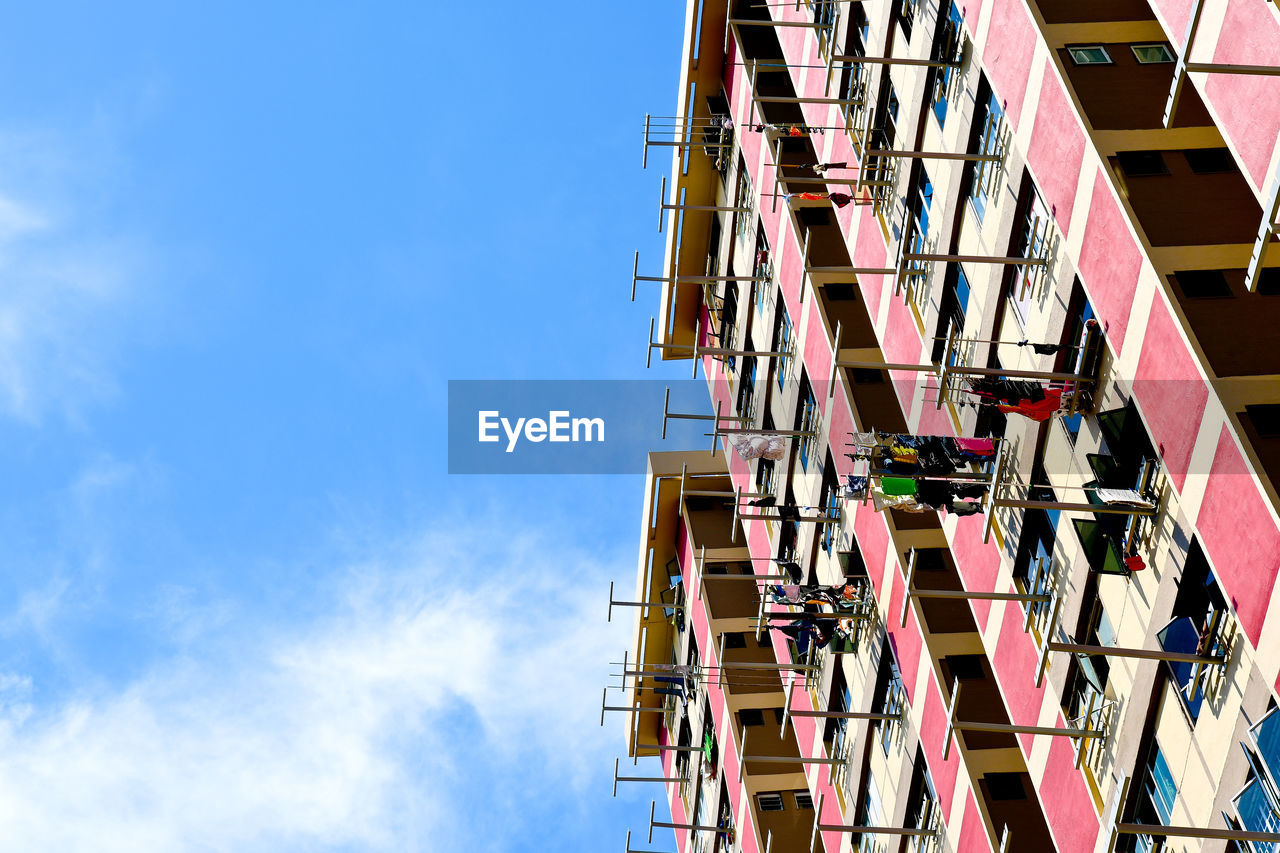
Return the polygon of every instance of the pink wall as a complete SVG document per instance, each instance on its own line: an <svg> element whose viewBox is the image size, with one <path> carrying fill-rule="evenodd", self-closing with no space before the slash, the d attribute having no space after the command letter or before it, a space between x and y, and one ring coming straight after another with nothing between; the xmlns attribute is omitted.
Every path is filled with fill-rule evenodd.
<svg viewBox="0 0 1280 853"><path fill-rule="evenodd" d="M1037 36L1023 0L993 0L991 31L1000 33L1000 38L989 38L984 51L982 63L990 78L994 92L1004 105L1009 121L1014 128L1018 127Z"/></svg>
<svg viewBox="0 0 1280 853"><path fill-rule="evenodd" d="M1058 77L1054 63L1046 63L1027 158L1045 202L1054 208L1057 225L1064 235L1068 233L1084 153L1084 134Z"/></svg>
<svg viewBox="0 0 1280 853"><path fill-rule="evenodd" d="M1243 161L1243 169L1258 189L1266 187L1270 177L1267 171L1280 131L1280 77L1211 74L1204 85L1208 95L1224 127L1224 134L1235 142ZM1213 62L1273 66L1280 66L1280 25L1268 3L1234 0L1228 4L1221 32L1213 58ZM1199 51L1193 50L1193 57L1198 57Z"/></svg>
<svg viewBox="0 0 1280 853"><path fill-rule="evenodd" d="M952 556L966 589L993 591L999 573L1001 558L1000 552L995 543L983 543L982 536L985 520L984 516L979 515L958 519L955 533L952 539ZM972 601L971 606L980 629L985 630L991 606L991 601Z"/></svg>
<svg viewBox="0 0 1280 853"><path fill-rule="evenodd" d="M957 847L957 853L992 853L993 849L987 836L981 814L978 809L972 791L970 791L965 802L961 835Z"/></svg>
<svg viewBox="0 0 1280 853"><path fill-rule="evenodd" d="M1212 559L1215 572L1225 589L1248 637L1256 647L1280 565L1280 533L1233 437L1225 425L1221 431L1205 494L1196 522L1197 529Z"/></svg>
<svg viewBox="0 0 1280 853"><path fill-rule="evenodd" d="M1201 419L1206 408L1209 389L1178 331L1162 296L1157 295L1152 306L1139 360L1134 387L1144 419L1153 439L1161 448L1164 464L1176 488L1181 490L1185 481Z"/></svg>
<svg viewBox="0 0 1280 853"><path fill-rule="evenodd" d="M1103 323L1109 345L1116 354L1121 353L1133 299L1142 265L1142 255L1128 229L1127 221L1120 209L1105 178L1100 172L1096 176L1086 223L1084 241L1079 262L1079 271L1090 300Z"/></svg>
<svg viewBox="0 0 1280 853"><path fill-rule="evenodd" d="M945 819L949 820L959 767L960 745L953 741L949 758L943 762L941 757L947 721L946 708L932 672L930 672L923 706L920 740L930 758L928 763L941 809Z"/></svg>

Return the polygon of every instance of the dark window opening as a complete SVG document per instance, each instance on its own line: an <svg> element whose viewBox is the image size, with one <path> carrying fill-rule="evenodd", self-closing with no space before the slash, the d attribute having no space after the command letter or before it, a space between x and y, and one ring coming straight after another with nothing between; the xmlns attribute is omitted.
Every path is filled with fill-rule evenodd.
<svg viewBox="0 0 1280 853"><path fill-rule="evenodd" d="M1280 438L1280 404L1257 404L1245 406L1245 412L1256 433L1262 438Z"/></svg>
<svg viewBox="0 0 1280 853"><path fill-rule="evenodd" d="M855 301L857 298L857 285L849 282L839 282L824 285L825 295L829 301Z"/></svg>
<svg viewBox="0 0 1280 853"><path fill-rule="evenodd" d="M977 680L985 678L984 655L974 654L966 654L962 655L948 655L943 659L944 669L950 676L949 680Z"/></svg>
<svg viewBox="0 0 1280 853"><path fill-rule="evenodd" d="M1127 177L1142 177L1166 175L1170 174L1162 153L1158 151L1130 151L1128 152L1119 152L1116 156L1122 170Z"/></svg>
<svg viewBox="0 0 1280 853"><path fill-rule="evenodd" d="M988 773L983 776L991 800L1004 801L1026 799L1026 791L1020 773L1003 772Z"/></svg>
<svg viewBox="0 0 1280 853"><path fill-rule="evenodd" d="M1229 297L1233 295L1231 288L1222 270L1192 270L1174 272L1175 281L1185 298L1218 298Z"/></svg>
<svg viewBox="0 0 1280 853"><path fill-rule="evenodd" d="M1197 174L1229 173L1238 171L1234 160L1228 148L1222 148L1190 149L1182 151L1192 171Z"/></svg>

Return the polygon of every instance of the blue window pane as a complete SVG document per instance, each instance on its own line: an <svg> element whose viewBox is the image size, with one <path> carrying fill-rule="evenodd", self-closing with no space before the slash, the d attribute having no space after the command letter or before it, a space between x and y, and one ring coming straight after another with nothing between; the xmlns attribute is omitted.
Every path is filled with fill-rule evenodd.
<svg viewBox="0 0 1280 853"><path fill-rule="evenodd" d="M1244 829L1248 831L1274 833L1280 830L1280 821L1268 798L1264 786L1255 776L1237 798L1235 804ZM1280 845L1270 842L1253 843L1252 850L1256 853L1275 853Z"/></svg>
<svg viewBox="0 0 1280 853"><path fill-rule="evenodd" d="M945 121L948 109L948 98L947 94L955 71L953 67L946 67L938 70L939 81L935 92L936 98L933 103L933 112L940 127L945 125ZM950 6L949 19L956 32L959 33L962 22L961 10L953 2Z"/></svg>
<svg viewBox="0 0 1280 853"><path fill-rule="evenodd" d="M963 269L957 266L956 294L960 312L967 315L967 308L970 296L970 292L971 288Z"/></svg>
<svg viewBox="0 0 1280 853"><path fill-rule="evenodd" d="M979 141L978 150L979 154L994 154L999 142L994 128L1003 114L1003 110L996 96L992 92L985 109L985 114L979 114L978 119L987 131ZM985 187L986 181L979 182L975 180L971 200L979 221L983 218L988 195Z"/></svg>
<svg viewBox="0 0 1280 853"><path fill-rule="evenodd" d="M1173 809L1177 795L1177 787L1167 763L1162 753L1157 746L1155 750L1151 767L1151 774L1149 792L1152 803L1161 822L1166 825L1171 824Z"/></svg>
<svg viewBox="0 0 1280 853"><path fill-rule="evenodd" d="M1199 646L1200 633L1193 620L1188 617L1180 617L1156 633L1163 650L1179 653L1195 654ZM1187 662L1168 662L1172 673L1174 684L1193 720L1197 719L1203 698L1202 691L1197 690L1195 699L1187 700L1187 688L1195 665Z"/></svg>

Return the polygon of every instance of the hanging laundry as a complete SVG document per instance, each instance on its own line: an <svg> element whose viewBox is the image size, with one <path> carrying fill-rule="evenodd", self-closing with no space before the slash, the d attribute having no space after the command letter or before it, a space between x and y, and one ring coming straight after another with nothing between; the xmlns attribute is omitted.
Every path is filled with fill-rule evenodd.
<svg viewBox="0 0 1280 853"><path fill-rule="evenodd" d="M984 459L993 457L995 452L995 442L989 438L955 438L953 440L962 455Z"/></svg>
<svg viewBox="0 0 1280 853"><path fill-rule="evenodd" d="M829 200L838 208L842 208L853 202L853 196L840 192L832 192L828 194Z"/></svg>
<svg viewBox="0 0 1280 853"><path fill-rule="evenodd" d="M803 578L803 573L798 562L786 560L788 561L778 561L778 569L783 572L793 584L799 584Z"/></svg>
<svg viewBox="0 0 1280 853"><path fill-rule="evenodd" d="M1016 346L1023 347L1030 346L1037 354L1051 355L1056 354L1059 350L1064 348L1065 345L1057 344L1035 343L1025 340L1017 342Z"/></svg>
<svg viewBox="0 0 1280 853"><path fill-rule="evenodd" d="M958 501L953 501L947 506L948 510L951 514L963 517L976 514L980 514L984 512L984 507L980 502Z"/></svg>
<svg viewBox="0 0 1280 853"><path fill-rule="evenodd" d="M850 475L846 475L845 481L845 485L842 491L842 496L848 498L859 500L865 496L868 485L868 478L865 476Z"/></svg>
<svg viewBox="0 0 1280 853"><path fill-rule="evenodd" d="M815 201L824 200L828 197L826 193L810 192L799 192L797 193L787 193L784 197L786 202L789 204L796 199Z"/></svg>
<svg viewBox="0 0 1280 853"><path fill-rule="evenodd" d="M776 496L767 496L759 499L749 501L749 506L754 507L760 507L765 508L774 506L776 503Z"/></svg>
<svg viewBox="0 0 1280 853"><path fill-rule="evenodd" d="M1014 405L1002 404L997 404L997 408L1000 412L1019 414L1038 422L1046 421L1058 413L1062 405L1062 390L1054 388L1042 391L1043 397L1038 400L1023 400Z"/></svg>
<svg viewBox="0 0 1280 853"><path fill-rule="evenodd" d="M889 509L920 513L929 511L929 508L920 504L911 496L895 496L887 495L878 488L872 490L871 494L876 511L882 511Z"/></svg>
<svg viewBox="0 0 1280 853"><path fill-rule="evenodd" d="M735 433L727 436L729 442L742 459L747 460L762 458L776 461L785 458L785 443L782 436L764 435L748 433Z"/></svg>
<svg viewBox="0 0 1280 853"><path fill-rule="evenodd" d="M875 432L854 432L850 434L852 439L851 443L857 447L870 449L878 446L879 442Z"/></svg>
<svg viewBox="0 0 1280 853"><path fill-rule="evenodd" d="M892 496L911 496L917 494L917 484L916 480L909 478L885 477L881 479L881 489L885 495Z"/></svg>
<svg viewBox="0 0 1280 853"><path fill-rule="evenodd" d="M840 169L847 169L848 165L846 161L840 161L842 162L822 163L809 166L815 173L822 174L829 170Z"/></svg>
<svg viewBox="0 0 1280 853"><path fill-rule="evenodd" d="M1120 489L1098 488L1095 492L1097 498L1110 505L1119 505L1132 506L1138 508L1151 509L1155 508L1155 504L1141 495L1138 491L1131 489Z"/></svg>

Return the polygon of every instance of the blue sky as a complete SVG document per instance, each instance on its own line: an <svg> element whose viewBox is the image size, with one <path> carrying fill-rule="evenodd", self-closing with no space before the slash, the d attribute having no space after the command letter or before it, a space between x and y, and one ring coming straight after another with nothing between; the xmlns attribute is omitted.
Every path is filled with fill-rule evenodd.
<svg viewBox="0 0 1280 853"><path fill-rule="evenodd" d="M657 266L661 245L654 227L659 163L639 171L643 114L670 112L678 73L683 4L221 4L216 7L136 3L24 4L9 10L0 45L0 265L0 850L596 850L643 826L651 793L633 785L612 801L607 788L621 728L595 726L604 662L620 653L630 628L602 620L609 579L633 583L642 488L638 477L451 477L446 473L445 392L449 378L685 378L685 367L643 372L643 343L655 299L627 302L632 249Z"/></svg>

